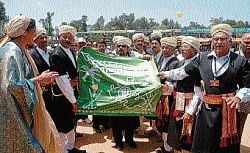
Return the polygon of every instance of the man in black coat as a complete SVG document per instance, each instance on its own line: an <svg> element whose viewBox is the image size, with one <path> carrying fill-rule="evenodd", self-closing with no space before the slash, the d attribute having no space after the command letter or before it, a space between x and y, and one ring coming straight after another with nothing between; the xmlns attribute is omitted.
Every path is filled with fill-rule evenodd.
<svg viewBox="0 0 250 153"><path fill-rule="evenodd" d="M118 149L121 150L124 148L124 145L122 141L123 137L123 130L124 132L125 142L132 148L136 148L137 146L137 145L133 139L135 129L138 128L139 124L139 117L137 116L112 116L111 119L111 124L114 140ZM120 56L134 57L135 55L135 53L133 51L129 52L130 50L131 41L130 39L125 37L122 37L117 40L117 47L116 54Z"/></svg>
<svg viewBox="0 0 250 153"><path fill-rule="evenodd" d="M54 110L55 114L54 121L59 132L61 139L62 143L64 146L65 152L74 153L79 153L86 152L85 150L83 151L74 148L75 141L74 120L75 113L78 111L77 105L78 89L78 80L77 63L75 55L71 49L70 51L70 47L74 40L74 36L76 35L76 30L73 26L64 25L59 28L59 44L54 53L51 57L51 69L58 72L60 76L56 80L56 85L54 86L52 91L53 95L53 101L55 108Z"/></svg>
<svg viewBox="0 0 250 153"><path fill-rule="evenodd" d="M193 61L182 69L177 69L175 71L165 71L164 73L160 73L160 78L170 78L180 80L188 76L190 76L196 79L200 78L203 89L201 100L202 101L199 113L198 112L193 139L192 152L195 153L240 153L239 132L239 115L236 109L238 106L245 98L250 87L249 81L250 75L250 67L249 63L246 59L230 50L232 39L232 27L227 24L219 24L211 27L212 43L213 50L209 52L203 52ZM245 87L248 90L244 90Z"/></svg>
<svg viewBox="0 0 250 153"><path fill-rule="evenodd" d="M36 35L34 39L34 44L35 42L36 46L35 48L30 50L30 54L34 61L40 74L45 71L50 69L50 65L49 60L51 54L49 50L47 49L48 43L48 39L46 31L44 28L38 28L36 31ZM49 85L42 87L43 91L43 96L45 104L47 110L53 119L53 110L52 99L51 86Z"/></svg>

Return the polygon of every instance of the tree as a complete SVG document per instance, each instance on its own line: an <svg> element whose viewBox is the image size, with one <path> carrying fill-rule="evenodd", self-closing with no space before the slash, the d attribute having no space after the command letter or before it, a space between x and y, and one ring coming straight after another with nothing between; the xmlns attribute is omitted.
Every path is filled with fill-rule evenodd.
<svg viewBox="0 0 250 153"><path fill-rule="evenodd" d="M83 15L81 19L82 27L81 26L81 31L86 32L87 30L87 23L88 17L85 15Z"/></svg>
<svg viewBox="0 0 250 153"><path fill-rule="evenodd" d="M169 27L169 22L168 18L165 18L162 22L161 24L167 26L165 27Z"/></svg>
<svg viewBox="0 0 250 153"><path fill-rule="evenodd" d="M135 20L134 23L136 29L149 29L149 22L147 18L143 17L140 18Z"/></svg>
<svg viewBox="0 0 250 153"><path fill-rule="evenodd" d="M236 27L237 26L237 22L234 20L228 19L222 22L230 25L233 27Z"/></svg>
<svg viewBox="0 0 250 153"><path fill-rule="evenodd" d="M149 28L151 31L153 27L157 25L157 21L156 23L153 18L149 18Z"/></svg>
<svg viewBox="0 0 250 153"><path fill-rule="evenodd" d="M181 28L181 25L176 21L175 21L172 19L165 18L164 21L163 19L161 25L162 23L162 27L165 27L167 29L176 29Z"/></svg>
<svg viewBox="0 0 250 153"><path fill-rule="evenodd" d="M68 23L64 21L64 22L61 23L61 25L68 25Z"/></svg>
<svg viewBox="0 0 250 153"><path fill-rule="evenodd" d="M52 16L54 16L54 12L47 12L47 17L45 19L41 19L38 21L42 24L43 28L47 31L48 36L53 36L53 32L54 30L52 24Z"/></svg>
<svg viewBox="0 0 250 153"><path fill-rule="evenodd" d="M123 14L117 17L116 15L114 18L111 18L111 21L106 24L104 29L107 30L120 30L131 29L135 29L134 21L135 19L134 13L130 13L128 16L126 13L121 13Z"/></svg>
<svg viewBox="0 0 250 153"><path fill-rule="evenodd" d="M78 30L76 31L86 32L87 30L87 25L86 20L87 22L87 16L85 15L84 14L80 20L73 20L68 24L76 28Z"/></svg>
<svg viewBox="0 0 250 153"><path fill-rule="evenodd" d="M221 17L217 18L211 18L210 21L211 24L209 25L213 26L217 24L219 24L223 23L223 18Z"/></svg>
<svg viewBox="0 0 250 153"><path fill-rule="evenodd" d="M103 16L100 16L97 20L97 22L92 26L91 30L103 30L104 28L104 24L105 20Z"/></svg>
<svg viewBox="0 0 250 153"><path fill-rule="evenodd" d="M4 4L1 0L0 2L0 33L4 32L3 31L4 24L7 22L8 18L6 15L5 6L4 8Z"/></svg>
<svg viewBox="0 0 250 153"><path fill-rule="evenodd" d="M111 18L111 21L106 24L105 26L105 30L125 30L125 27L124 22L123 24L121 18L119 18L116 16L115 18Z"/></svg>
<svg viewBox="0 0 250 153"><path fill-rule="evenodd" d="M126 28L131 30L135 28L134 25L135 18L134 13L130 13L127 17L127 23Z"/></svg>

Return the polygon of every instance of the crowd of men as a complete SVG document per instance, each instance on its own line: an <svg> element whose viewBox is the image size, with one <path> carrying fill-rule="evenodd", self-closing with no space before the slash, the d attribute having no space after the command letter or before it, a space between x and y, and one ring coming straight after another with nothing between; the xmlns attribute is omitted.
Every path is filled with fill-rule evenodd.
<svg viewBox="0 0 250 153"><path fill-rule="evenodd" d="M243 34L240 46L240 50L234 52L230 49L232 42L232 27L227 24L221 24L211 27L211 51L200 52L200 44L199 39L191 36L175 37L162 37L161 33L157 31L152 33L150 36L146 36L142 33L137 33L133 35L132 39L122 36L114 36L112 40L112 45L110 49L107 48L107 44L104 39L100 39L94 44L88 42L82 37L76 38L76 28L66 25L59 27L58 45L53 49L48 47L48 38L45 30L41 28L37 28L34 40L35 47L29 51L40 73L49 69L58 72L59 76L54 84L43 87L43 96L46 107L54 122L64 145L65 152L74 153L82 153L87 151L75 149L75 127L79 118L86 119L87 116L76 117L75 114L78 110L77 105L77 98L79 91L77 59L77 55L82 47L90 47L109 56L144 57L147 59L154 59L161 79L162 87L162 94L157 106L156 111L157 117L149 120L153 120L152 125L161 134L163 142L163 146L156 150L159 153L178 152L211 153L240 153L240 140L247 114L239 110L242 103L248 103L249 97L250 61L250 33ZM122 141L124 132L125 142L132 148L136 148L137 144L133 139L134 132L140 125L140 118L128 116L120 117L94 116L93 117L93 127L96 133L101 133L102 129L100 125L106 129L112 128L113 136L117 149L121 150L125 147Z"/></svg>

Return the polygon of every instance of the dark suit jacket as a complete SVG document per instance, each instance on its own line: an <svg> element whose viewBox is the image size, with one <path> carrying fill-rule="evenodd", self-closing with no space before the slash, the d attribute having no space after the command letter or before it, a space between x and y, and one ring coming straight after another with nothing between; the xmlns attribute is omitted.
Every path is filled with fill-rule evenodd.
<svg viewBox="0 0 250 153"><path fill-rule="evenodd" d="M55 93L53 96L53 102L56 108L54 111L55 111L55 115L54 120L56 126L59 132L67 133L73 129L74 127L74 112L72 112L73 107L71 103L62 93L60 89L57 85L53 85L53 93ZM52 71L57 71L59 74L59 76L65 75L69 74L69 79L76 79L78 76L77 68L75 68L70 58L63 49L59 46L58 46L53 54L52 54L50 62ZM77 98L78 94L77 90L74 90L75 97ZM72 53L76 64L76 58L73 52ZM58 95L62 95L60 96L55 96L55 94Z"/></svg>
<svg viewBox="0 0 250 153"><path fill-rule="evenodd" d="M29 52L35 63L40 74L44 71L50 69L50 67L47 63L43 58L42 56L37 49L31 49L33 50L29 50L31 51ZM48 111L52 118L53 120L54 112L54 107L52 102L52 98L51 87L50 85L46 87L44 87L45 89L43 92L43 97L47 111ZM49 54L51 55L50 52Z"/></svg>
<svg viewBox="0 0 250 153"><path fill-rule="evenodd" d="M51 69L58 72L59 74L59 76L68 74L70 78L70 79L74 79L79 76L78 75L77 68L75 68L70 58L63 49L59 46L56 49L54 54L52 55L50 63L51 63ZM76 57L72 50L71 52L74 58L76 64L77 64Z"/></svg>
<svg viewBox="0 0 250 153"><path fill-rule="evenodd" d="M159 71L169 71L169 70L177 68L177 67L179 63L179 61L175 55L173 58L169 59L170 60L166 63L165 64L161 70L161 68L160 66ZM165 84L166 79L164 79L160 81L162 82L160 83ZM163 57L161 66L163 64L164 57Z"/></svg>
<svg viewBox="0 0 250 153"><path fill-rule="evenodd" d="M44 71L50 69L50 67L43 58L42 56L36 48L31 50L30 49L30 54L34 61L37 67L40 74Z"/></svg>

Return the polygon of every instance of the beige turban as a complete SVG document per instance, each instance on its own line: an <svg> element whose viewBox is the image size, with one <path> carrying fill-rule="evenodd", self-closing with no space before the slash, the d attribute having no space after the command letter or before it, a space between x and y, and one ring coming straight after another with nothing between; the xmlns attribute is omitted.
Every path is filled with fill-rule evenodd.
<svg viewBox="0 0 250 153"><path fill-rule="evenodd" d="M78 43L79 42L79 38L75 36L74 38L74 42L72 43Z"/></svg>
<svg viewBox="0 0 250 153"><path fill-rule="evenodd" d="M200 45L200 41L196 38L191 36L187 36L183 38L182 43L186 43L193 47L194 48L198 51L199 51Z"/></svg>
<svg viewBox="0 0 250 153"><path fill-rule="evenodd" d="M160 43L161 41L161 45L165 44L170 46L174 48L177 46L177 40L175 38L171 37L163 37L165 38L161 38Z"/></svg>
<svg viewBox="0 0 250 153"><path fill-rule="evenodd" d="M117 41L118 40L124 37L122 36L114 36L112 40L113 43L116 43Z"/></svg>
<svg viewBox="0 0 250 153"><path fill-rule="evenodd" d="M30 23L31 19L27 17L23 16L17 16L13 17L6 25L5 24L4 31L6 35L2 40L0 43L0 47L2 46L8 41L12 38L15 38L20 36L24 34L24 33L27 29Z"/></svg>
<svg viewBox="0 0 250 153"><path fill-rule="evenodd" d="M154 37L158 37L162 38L162 33L159 31L153 31L155 32L151 33L150 37L153 38Z"/></svg>
<svg viewBox="0 0 250 153"><path fill-rule="evenodd" d="M63 25L59 27L59 36L62 34L67 33L71 33L74 37L76 35L77 31L75 27L67 25Z"/></svg>
<svg viewBox="0 0 250 153"><path fill-rule="evenodd" d="M36 31L36 36L32 39L35 40L39 37L39 36L43 34L47 34L46 30L43 28L37 28Z"/></svg>
<svg viewBox="0 0 250 153"><path fill-rule="evenodd" d="M210 31L211 35L211 36L215 36L213 35L219 32L223 32L229 35L230 37L232 34L233 29L232 29L231 25L227 24L218 24L214 26L213 26Z"/></svg>
<svg viewBox="0 0 250 153"><path fill-rule="evenodd" d="M142 38L144 40L145 39L145 35L142 33L137 33L133 35L132 38L133 42L140 38Z"/></svg>
<svg viewBox="0 0 250 153"><path fill-rule="evenodd" d="M129 48L131 46L132 42L129 38L125 37L121 37L123 38L118 39L116 43L118 44L116 45L127 45Z"/></svg>
<svg viewBox="0 0 250 153"><path fill-rule="evenodd" d="M182 41L182 39L186 36L181 35L176 37L177 41Z"/></svg>
<svg viewBox="0 0 250 153"><path fill-rule="evenodd" d="M150 41L149 37L145 36L144 41L145 42L149 43Z"/></svg>

